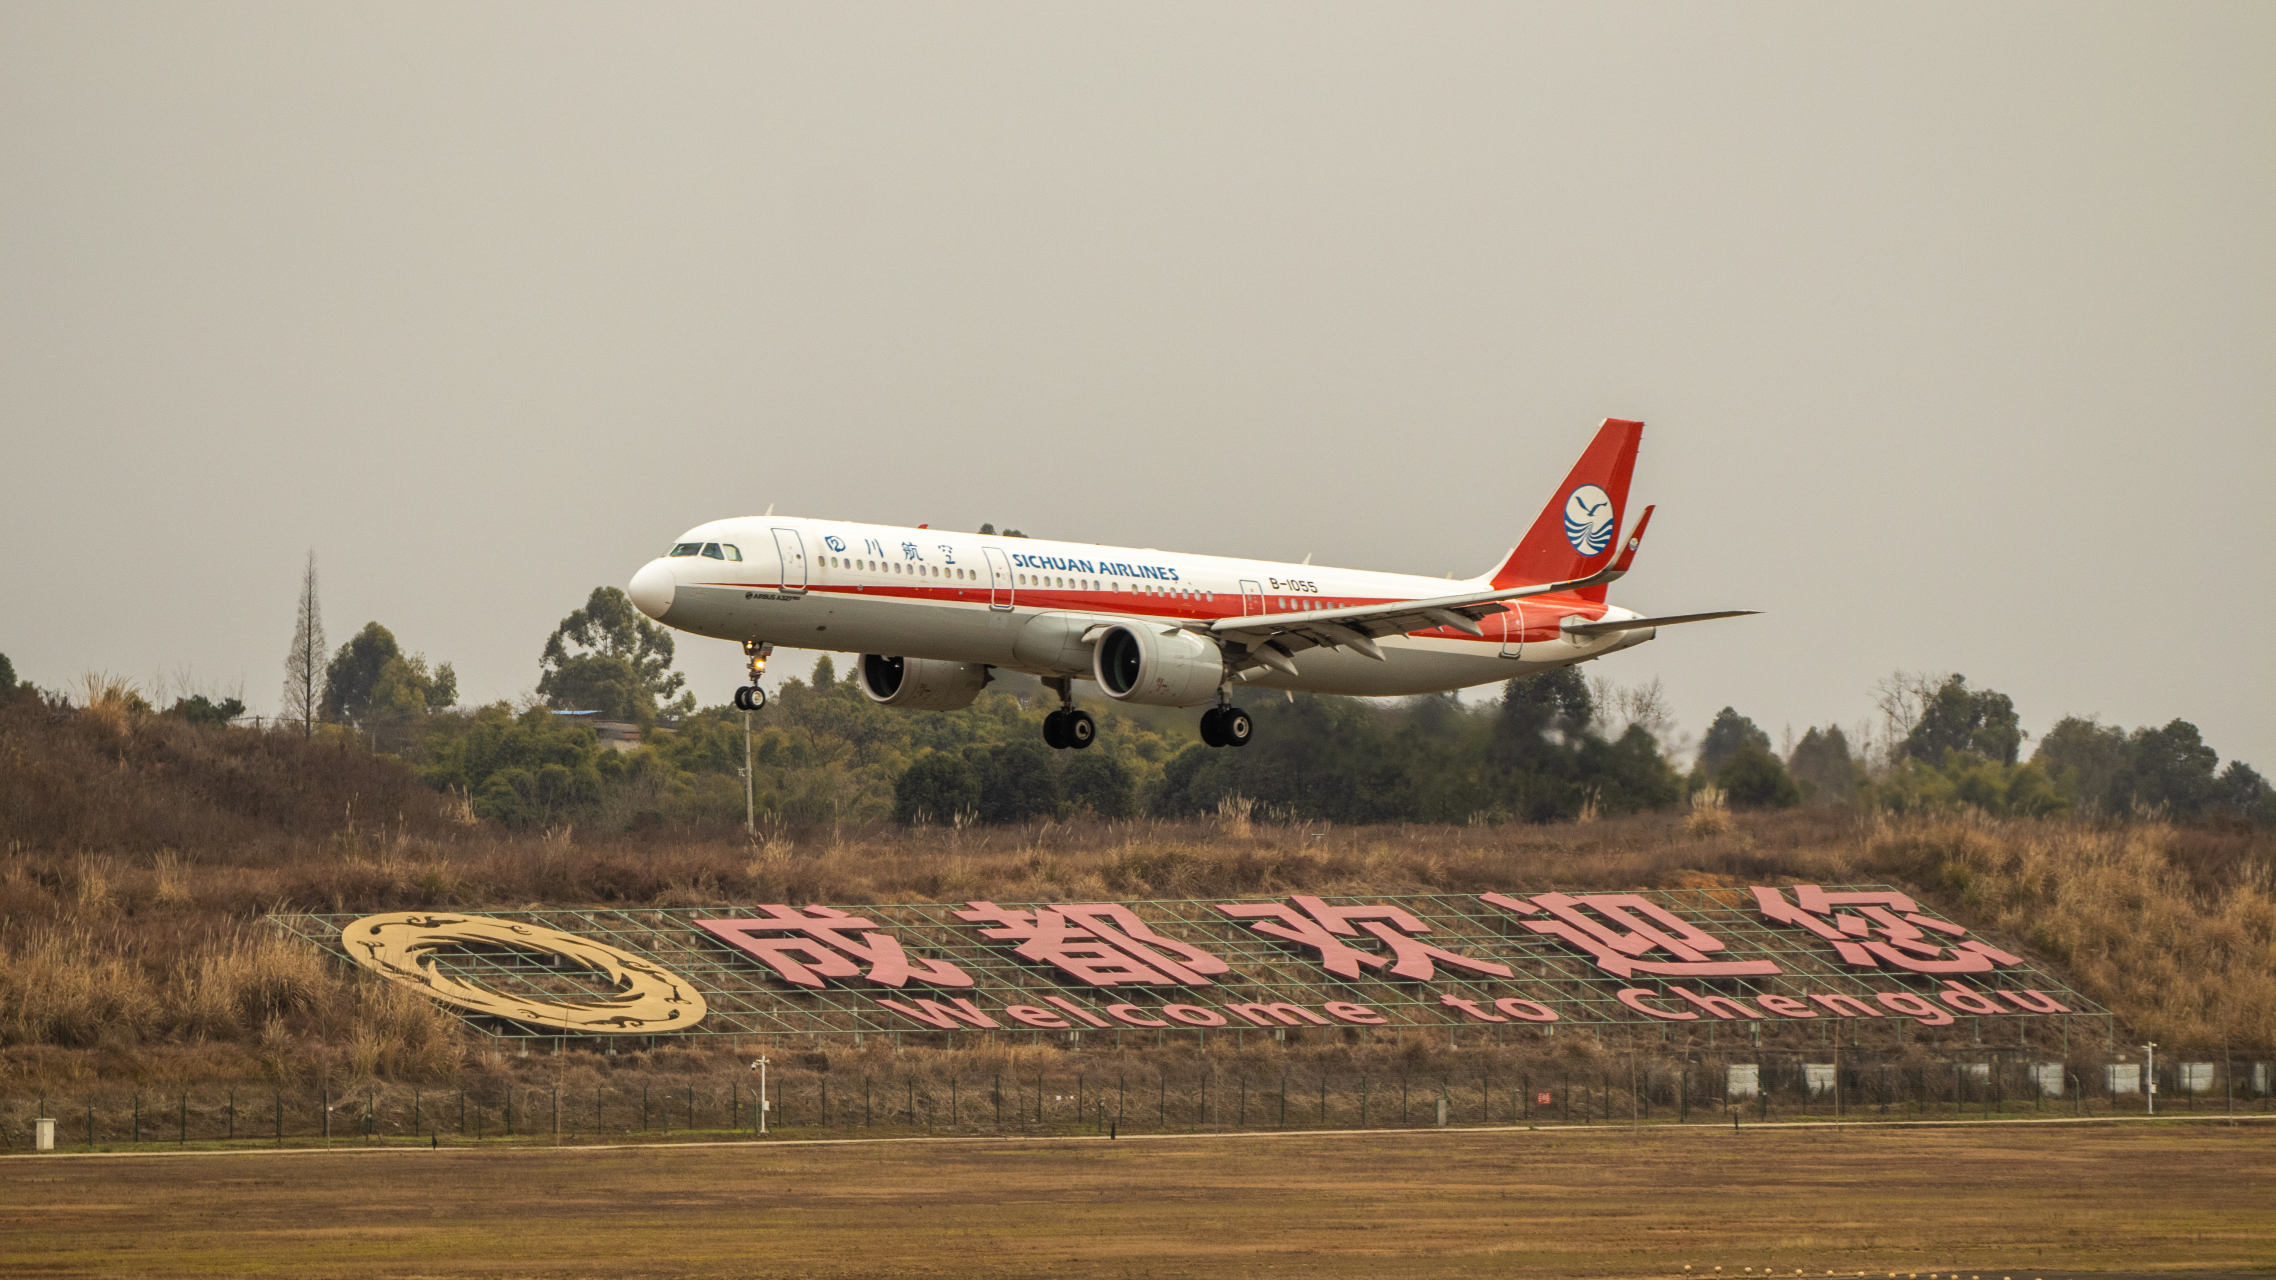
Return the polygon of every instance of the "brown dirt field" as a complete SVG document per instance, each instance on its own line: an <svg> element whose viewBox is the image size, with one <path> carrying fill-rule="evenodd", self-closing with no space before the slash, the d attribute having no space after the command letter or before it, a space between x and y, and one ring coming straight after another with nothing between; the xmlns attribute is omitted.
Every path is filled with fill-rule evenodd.
<svg viewBox="0 0 2276 1280"><path fill-rule="evenodd" d="M1695 1276L2045 1277L2079 1273L2184 1275L2276 1270L2276 1129L2256 1125L2136 1125L1893 1130L1467 1131L1121 1140L962 1140L561 1150L302 1152L0 1159L0 1275L586 1276L1445 1276Z"/></svg>

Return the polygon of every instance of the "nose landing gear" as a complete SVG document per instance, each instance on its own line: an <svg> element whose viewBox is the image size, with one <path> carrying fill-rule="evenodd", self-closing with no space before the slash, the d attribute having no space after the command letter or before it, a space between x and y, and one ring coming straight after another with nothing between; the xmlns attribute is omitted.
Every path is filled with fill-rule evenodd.
<svg viewBox="0 0 2276 1280"><path fill-rule="evenodd" d="M759 683L774 646L770 643L745 641L743 647L748 659L750 683L736 690L732 700L734 707L742 711L761 711L766 703L766 695Z"/></svg>
<svg viewBox="0 0 2276 1280"><path fill-rule="evenodd" d="M1044 680L1043 684L1061 694L1062 708L1045 716L1044 737L1047 745L1054 749L1086 749L1096 740L1097 730L1095 721L1090 714L1073 706L1070 677L1058 677Z"/></svg>

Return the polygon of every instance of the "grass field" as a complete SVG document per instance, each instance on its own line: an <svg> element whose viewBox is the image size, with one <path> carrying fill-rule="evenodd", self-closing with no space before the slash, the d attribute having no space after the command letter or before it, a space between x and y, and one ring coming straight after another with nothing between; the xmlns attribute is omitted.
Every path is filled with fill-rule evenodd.
<svg viewBox="0 0 2276 1280"><path fill-rule="evenodd" d="M0 1160L0 1275L611 1276L1527 1276L1765 1276L2035 1277L2276 1271L2276 1127L2132 1124L1852 1130L1499 1130L1106 1140L966 1140L580 1149L305 1151L172 1156L22 1157Z"/></svg>

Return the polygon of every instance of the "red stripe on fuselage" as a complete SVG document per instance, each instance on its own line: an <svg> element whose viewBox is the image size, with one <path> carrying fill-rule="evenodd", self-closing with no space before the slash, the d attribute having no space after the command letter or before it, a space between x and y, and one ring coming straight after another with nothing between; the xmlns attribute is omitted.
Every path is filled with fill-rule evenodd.
<svg viewBox="0 0 2276 1280"><path fill-rule="evenodd" d="M1119 614L1182 621L1209 621L1246 616L1229 608L1235 601L1192 601L1140 592L1091 592L1054 588L1018 587L1012 591L1017 607ZM804 588L811 593L877 597L928 603L990 604L990 587L936 588L880 584L824 584ZM1561 618L1572 614L1593 620L1606 613L1605 605L1562 594L1526 599L1521 642L1554 641L1561 633ZM1505 637L1493 634L1489 618L1485 637L1446 627L1423 629L1402 633L1411 637L1500 644ZM1318 598L1327 608L1404 604L1410 600L1399 598L1368 599L1339 596ZM780 584L766 583L702 582L691 586L781 592ZM1178 605L1202 605L1189 612L1179 612ZM1278 598L1311 599L1303 595ZM1275 613L1304 611L1282 609ZM1155 604L1172 607L1148 608Z"/></svg>

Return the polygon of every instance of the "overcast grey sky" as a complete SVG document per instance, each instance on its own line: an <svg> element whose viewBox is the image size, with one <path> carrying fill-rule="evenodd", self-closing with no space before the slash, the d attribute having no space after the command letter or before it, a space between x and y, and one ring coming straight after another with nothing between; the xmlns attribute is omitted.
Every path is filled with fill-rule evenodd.
<svg viewBox="0 0 2276 1280"><path fill-rule="evenodd" d="M1626 682L1662 677L1691 733L1729 702L1770 728L1861 719L1892 668L1956 670L2013 696L2033 732L2072 712L2130 725L2190 718L2218 750L2274 772L2276 273L2276 4L1555 5L24 4L0 3L0 652L49 687L99 667L144 678L182 668L274 709L302 556L316 549L332 643L372 618L457 671L470 701L526 692L553 623L703 519L762 511L971 528L987 520L1046 536L1423 572L1481 572L1520 534L1604 415L1648 421L1635 497L1660 504L1652 541L1613 599L1649 611L1763 608L1765 617L1676 629L1595 669ZM683 637L681 664L710 703L738 681L732 646Z"/></svg>

